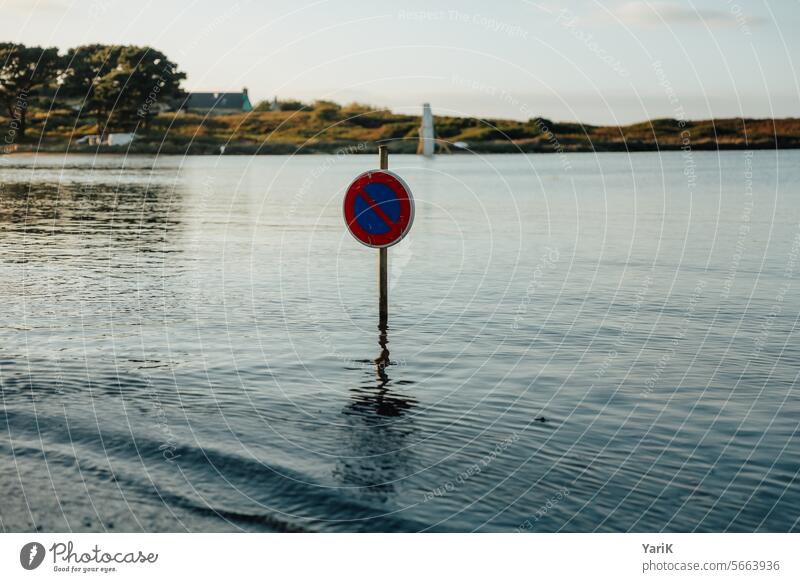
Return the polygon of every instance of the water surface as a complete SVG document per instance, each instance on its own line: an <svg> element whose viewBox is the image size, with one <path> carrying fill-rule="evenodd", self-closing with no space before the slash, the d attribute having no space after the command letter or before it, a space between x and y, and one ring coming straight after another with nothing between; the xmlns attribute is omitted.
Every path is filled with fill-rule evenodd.
<svg viewBox="0 0 800 582"><path fill-rule="evenodd" d="M797 273L800 269L800 151L777 152L671 153L416 157L392 156L389 165L406 179L417 198L416 220L410 235L390 253L390 322L384 345L377 329L376 281L377 251L360 246L345 230L341 214L342 193L353 176L376 165L376 156L218 157L19 156L0 158L0 294L4 307L0 321L0 451L6 463L0 479L0 524L5 531L274 531L787 531L800 529L800 423Z"/></svg>

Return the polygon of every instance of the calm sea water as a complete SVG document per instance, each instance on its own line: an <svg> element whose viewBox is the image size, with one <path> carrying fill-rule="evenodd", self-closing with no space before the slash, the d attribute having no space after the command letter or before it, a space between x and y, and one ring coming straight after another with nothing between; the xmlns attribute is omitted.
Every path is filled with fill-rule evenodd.
<svg viewBox="0 0 800 582"><path fill-rule="evenodd" d="M0 330L0 450L5 464L0 479L0 524L5 531L207 531L240 530L381 531L781 531L800 530L800 411L799 368L800 151L764 152L437 157L393 156L389 165L409 182L417 199L416 221L408 238L390 251L389 367L375 366L383 349L377 327L376 284L377 251L360 246L345 230L341 214L343 190L356 174L376 166L376 156L238 157L7 157L0 160Z"/></svg>

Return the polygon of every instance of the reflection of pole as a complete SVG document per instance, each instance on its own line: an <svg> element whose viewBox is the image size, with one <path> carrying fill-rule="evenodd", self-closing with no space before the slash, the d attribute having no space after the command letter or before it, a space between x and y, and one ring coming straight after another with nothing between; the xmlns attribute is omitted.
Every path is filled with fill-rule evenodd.
<svg viewBox="0 0 800 582"><path fill-rule="evenodd" d="M379 248L379 329L386 330L388 323L388 248ZM380 169L384 170L388 170L388 147L382 144L379 148L379 157Z"/></svg>

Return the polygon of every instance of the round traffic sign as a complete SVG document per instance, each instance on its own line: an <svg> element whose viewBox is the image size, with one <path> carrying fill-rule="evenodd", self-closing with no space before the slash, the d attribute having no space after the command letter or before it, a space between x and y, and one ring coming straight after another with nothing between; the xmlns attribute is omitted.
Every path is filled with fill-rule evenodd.
<svg viewBox="0 0 800 582"><path fill-rule="evenodd" d="M409 187L399 176L387 170L371 170L361 174L349 185L344 200L344 214L346 225L353 236L364 245L377 248L388 247L397 243L407 234L413 222L414 214L414 202Z"/></svg>

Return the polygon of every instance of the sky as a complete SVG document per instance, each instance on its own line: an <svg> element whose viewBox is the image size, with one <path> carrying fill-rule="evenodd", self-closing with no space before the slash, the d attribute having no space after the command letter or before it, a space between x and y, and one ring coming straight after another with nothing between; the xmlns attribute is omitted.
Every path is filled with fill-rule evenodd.
<svg viewBox="0 0 800 582"><path fill-rule="evenodd" d="M554 120L604 124L630 123L662 117L698 119L713 117L800 117L800 4L795 0L629 0L553 2L521 0L472 1L408 0L264 0L158 0L0 0L0 40L67 48L89 43L150 45L164 52L187 74L186 89L201 91L237 91L246 86L254 102L276 96L280 99L355 101L419 114L422 102L430 102L435 114L524 119L540 115Z"/></svg>

